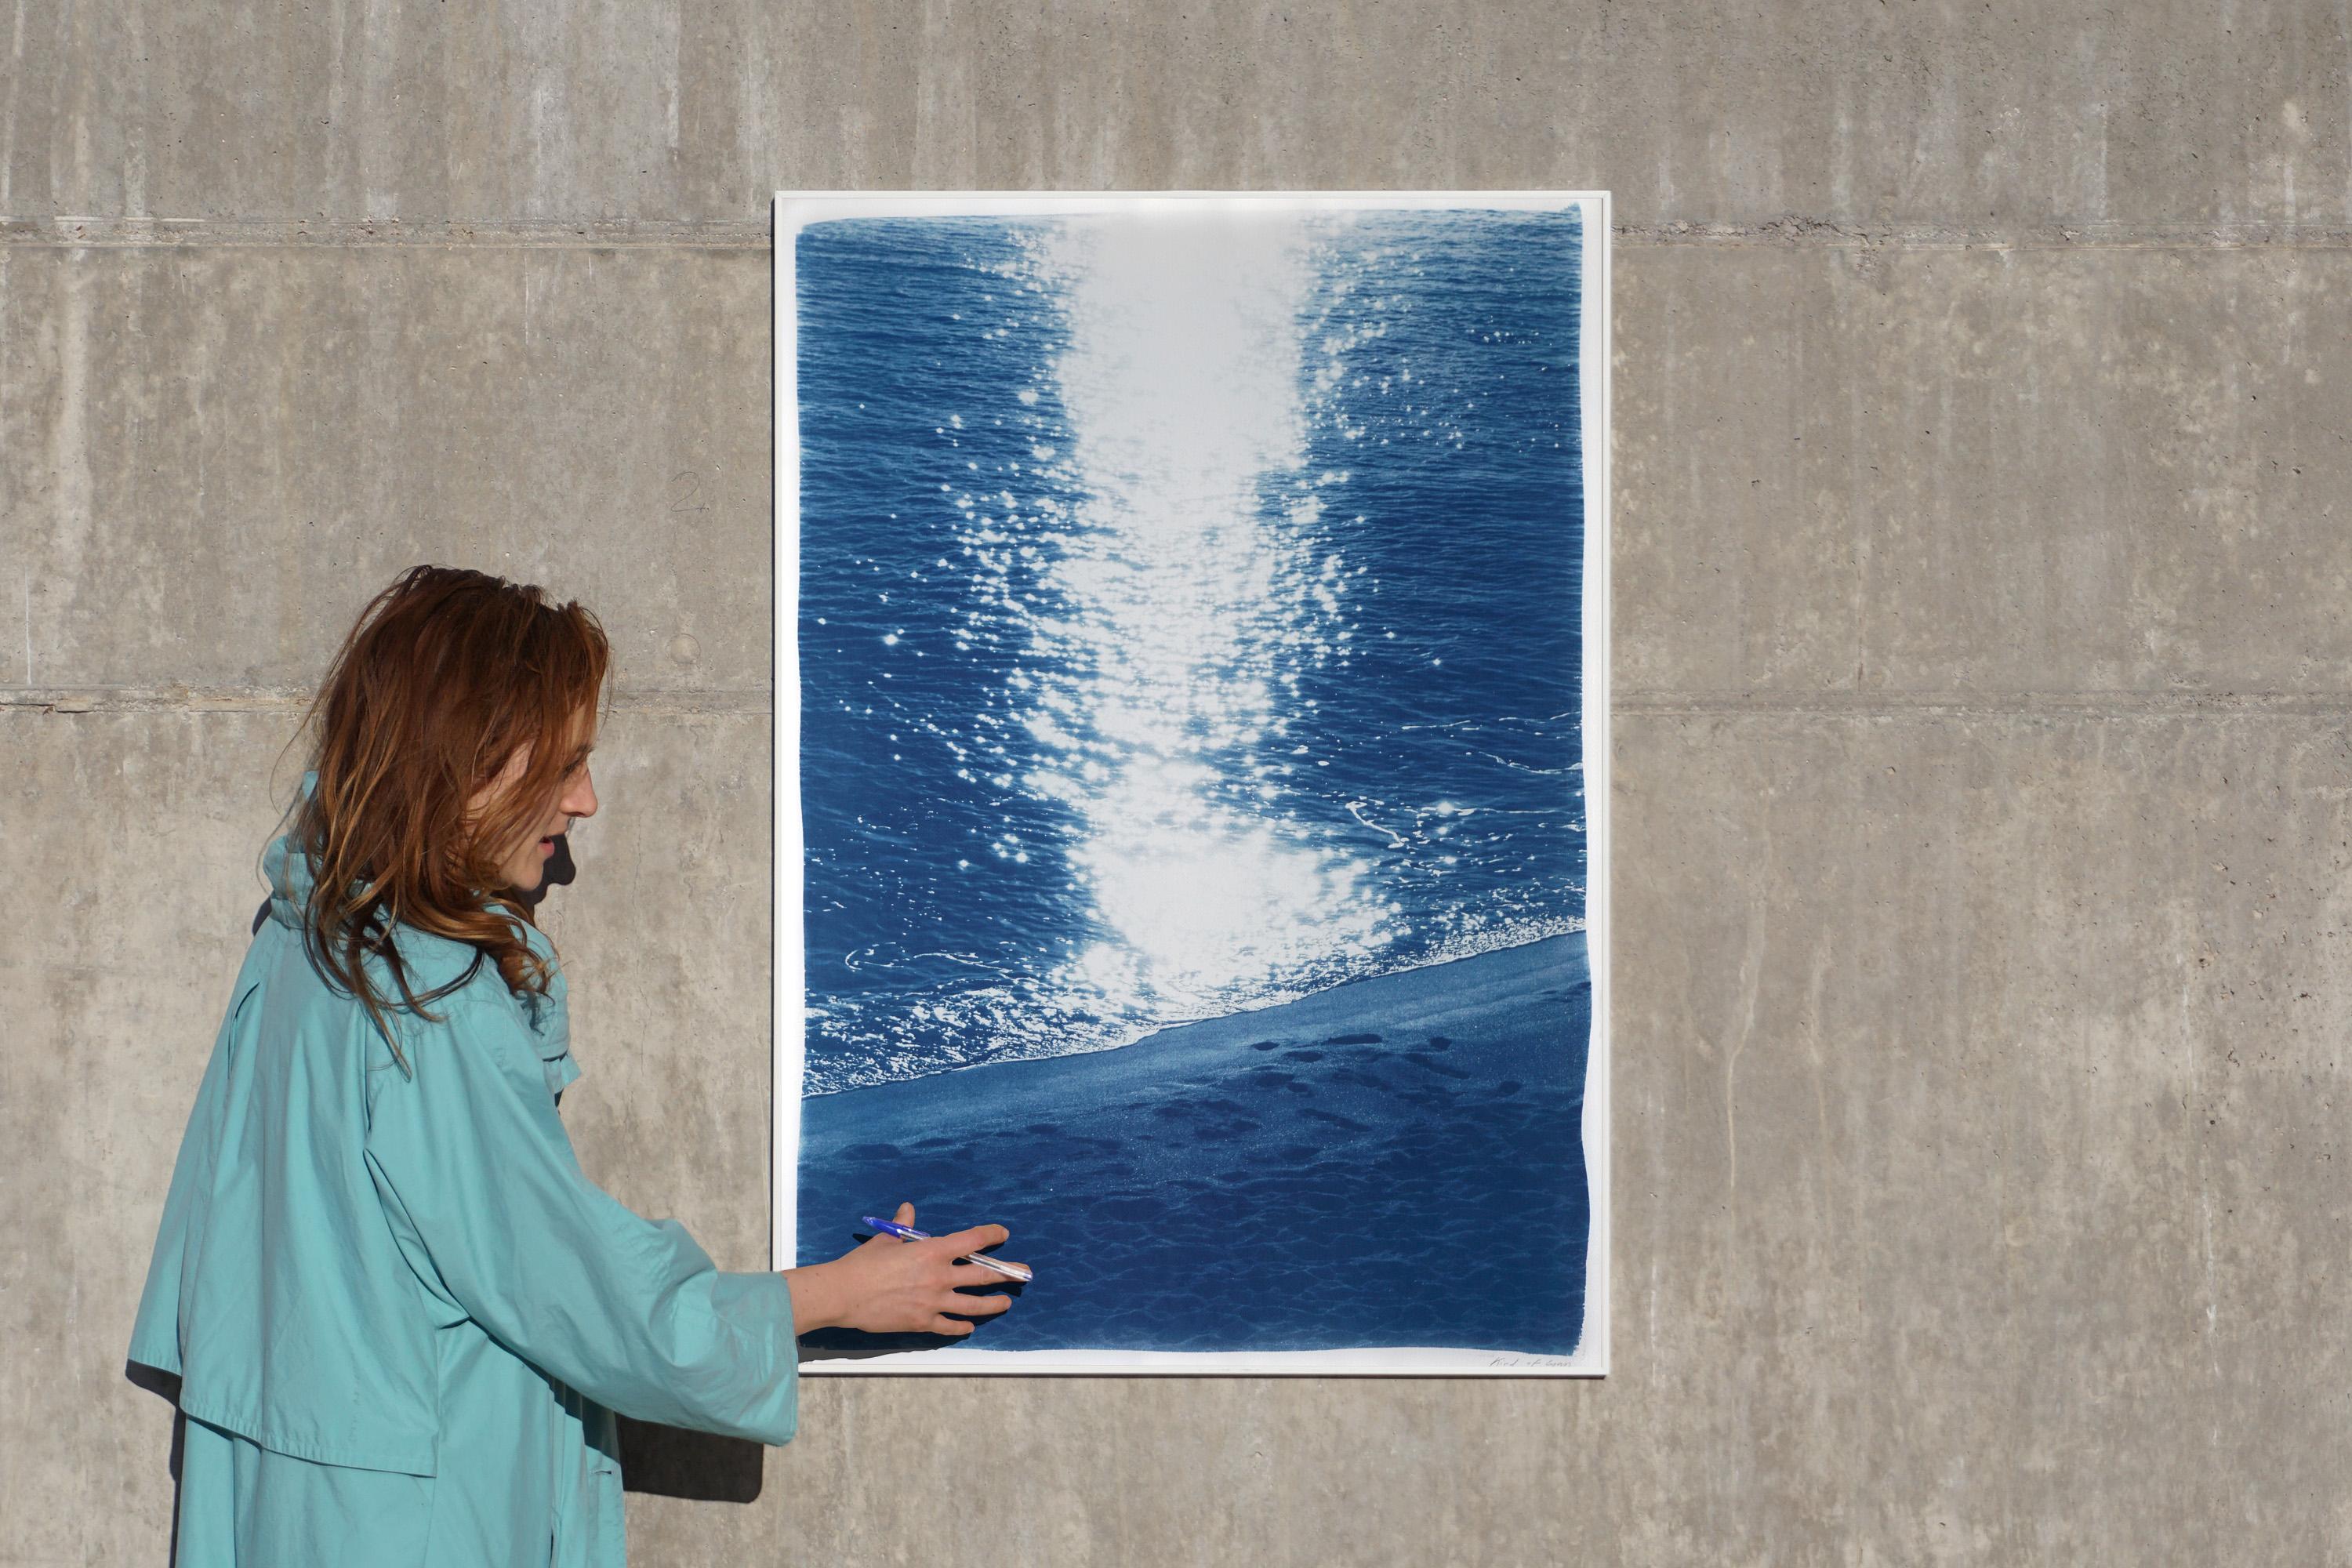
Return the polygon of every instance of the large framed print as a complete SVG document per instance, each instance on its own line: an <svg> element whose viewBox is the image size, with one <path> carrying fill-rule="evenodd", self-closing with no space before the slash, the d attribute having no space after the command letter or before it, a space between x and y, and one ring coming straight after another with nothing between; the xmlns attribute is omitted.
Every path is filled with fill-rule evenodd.
<svg viewBox="0 0 2352 1568"><path fill-rule="evenodd" d="M1605 192L777 195L774 205L776 464L774 1266L835 1258L904 1199L928 1231L1001 1222L1036 1279L967 1338L810 1335L803 1371L1538 1374L1605 1373L1608 1339L1608 481L1610 201Z"/></svg>

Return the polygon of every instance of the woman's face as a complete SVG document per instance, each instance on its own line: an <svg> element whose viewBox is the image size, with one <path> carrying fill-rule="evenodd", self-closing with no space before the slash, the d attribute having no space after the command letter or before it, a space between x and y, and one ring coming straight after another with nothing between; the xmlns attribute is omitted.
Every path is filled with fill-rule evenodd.
<svg viewBox="0 0 2352 1568"><path fill-rule="evenodd" d="M587 760L593 740L578 744L556 789L521 840L499 859L499 869L507 886L523 893L537 889L543 877L545 864L554 852L553 837L567 831L571 818L592 816L598 807ZM499 774L469 799L469 819L478 818L488 804L512 789L530 763L531 746L529 742L516 751Z"/></svg>

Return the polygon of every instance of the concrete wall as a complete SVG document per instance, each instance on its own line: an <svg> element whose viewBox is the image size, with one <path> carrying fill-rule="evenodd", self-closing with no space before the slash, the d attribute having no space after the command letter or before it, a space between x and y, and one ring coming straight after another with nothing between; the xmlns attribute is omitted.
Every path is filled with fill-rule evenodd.
<svg viewBox="0 0 2352 1568"><path fill-rule="evenodd" d="M764 1264L769 906L769 195L774 187L1607 187L1617 193L1614 1370L1605 1383L812 1380L793 1445L701 1459L651 1435L628 1524L638 1563L1734 1563L2351 1562L2346 1005L2352 994L2352 17L2342 0L1816 0L997 7L951 4L16 4L0 32L0 1564L161 1563L170 1530L169 1409L121 1378L127 1329L180 1130L261 889L255 862L295 764L268 773L335 638L369 592L417 559L478 563L584 598L614 633L623 684L576 885L550 900L587 1074L564 1108L590 1171L641 1212L680 1216L727 1268Z"/></svg>

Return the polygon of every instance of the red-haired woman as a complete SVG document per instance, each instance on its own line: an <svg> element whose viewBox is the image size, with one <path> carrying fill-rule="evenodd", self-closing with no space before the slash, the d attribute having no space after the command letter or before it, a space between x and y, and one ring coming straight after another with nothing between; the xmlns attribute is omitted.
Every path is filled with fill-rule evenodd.
<svg viewBox="0 0 2352 1568"><path fill-rule="evenodd" d="M830 1263L777 1272L722 1272L677 1221L641 1218L585 1177L556 1111L561 1090L580 1074L569 1053L563 973L530 909L557 835L598 807L589 766L610 654L603 630L584 608L478 572L418 566L373 599L346 638L305 720L315 743L289 826L265 855L271 898L235 985L181 1145L130 1348L132 1362L178 1374L185 1424L173 1561L184 1565L595 1565L625 1562L615 1415L781 1445L796 1428L796 1333L823 1326L961 1335L1010 1298L959 1293L996 1277L956 1257L1004 1240L992 1225L912 1245L877 1238Z"/></svg>

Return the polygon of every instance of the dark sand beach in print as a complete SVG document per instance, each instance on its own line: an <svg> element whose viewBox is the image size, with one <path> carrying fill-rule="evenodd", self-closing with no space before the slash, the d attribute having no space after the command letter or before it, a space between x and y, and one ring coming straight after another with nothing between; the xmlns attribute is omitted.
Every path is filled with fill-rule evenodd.
<svg viewBox="0 0 2352 1568"><path fill-rule="evenodd" d="M1564 1354L1575 1350L1583 1316L1584 1255L1587 1192L1580 1126L1591 990L1581 932L1336 987L1283 1005L1175 1027L1110 1052L996 1064L810 1099L803 1104L800 1233L808 1250L835 1252L861 1234L855 1220L908 1198L928 1230L993 1220L1013 1233L1005 1252L1038 1272L1013 1310L961 1342L983 1349L1293 1350L1427 1345ZM947 1342L842 1333L810 1337L811 1356Z"/></svg>

